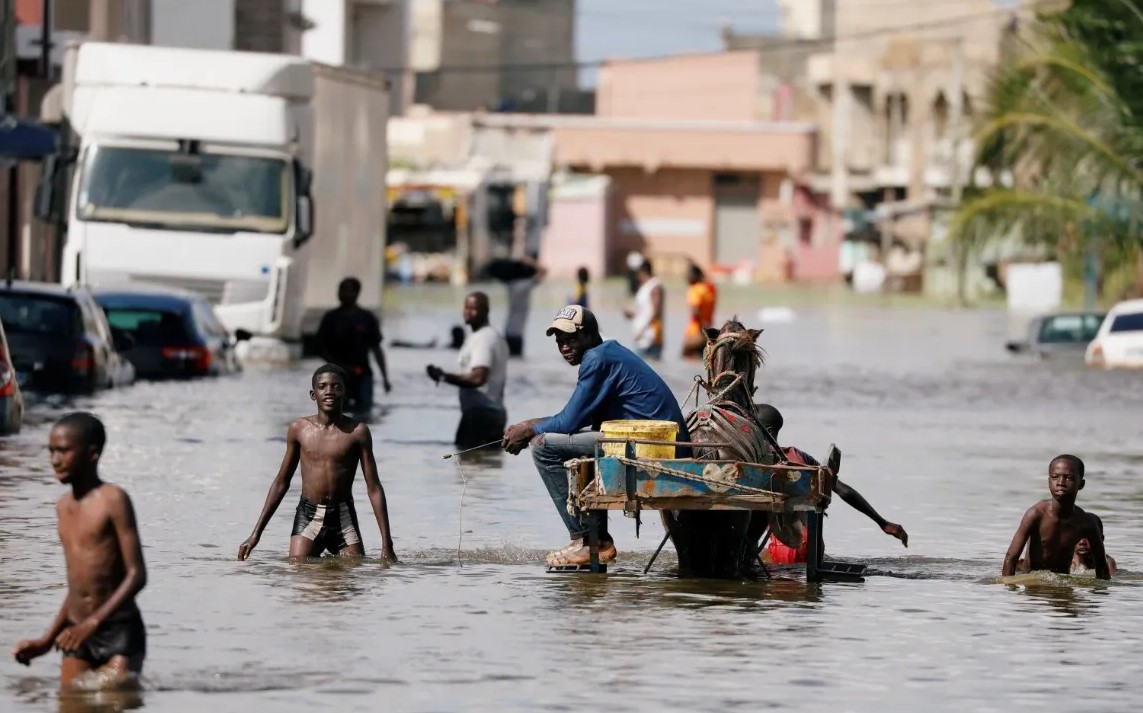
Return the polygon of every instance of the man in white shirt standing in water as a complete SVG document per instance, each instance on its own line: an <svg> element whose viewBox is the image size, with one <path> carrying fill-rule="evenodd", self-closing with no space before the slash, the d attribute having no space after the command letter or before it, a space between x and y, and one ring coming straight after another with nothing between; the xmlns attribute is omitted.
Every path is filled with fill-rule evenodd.
<svg viewBox="0 0 1143 713"><path fill-rule="evenodd" d="M459 393L462 415L456 434L456 444L462 451L495 441L490 448L495 448L504 432L507 416L503 403L503 394L506 380L508 353L507 341L489 324L489 300L484 292L473 292L466 297L463 310L463 320L472 330L461 349L458 359L459 373L448 373L439 367L431 364L426 367L427 375L438 384L442 381L459 387Z"/></svg>
<svg viewBox="0 0 1143 713"><path fill-rule="evenodd" d="M637 354L646 359L660 359L662 354L663 336L664 290L659 280L654 277L650 261L645 258L636 275L639 286L634 298L635 304L634 310L625 310L625 316L632 321Z"/></svg>

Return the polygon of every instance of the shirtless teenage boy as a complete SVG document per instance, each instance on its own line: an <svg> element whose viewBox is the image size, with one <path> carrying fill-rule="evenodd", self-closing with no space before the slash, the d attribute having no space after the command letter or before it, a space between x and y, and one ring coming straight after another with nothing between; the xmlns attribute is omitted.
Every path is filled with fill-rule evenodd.
<svg viewBox="0 0 1143 713"><path fill-rule="evenodd" d="M286 452L279 471L270 487L264 506L252 534L239 548L238 560L246 560L257 545L261 535L289 488L292 478L300 462L302 475L302 493L296 512L290 543L289 556L292 560L320 555L327 550L340 556L364 556L364 550L355 510L351 488L360 462L369 500L376 517L382 540L382 561L395 562L396 558L390 533L385 494L379 480L368 426L342 413L348 379L344 370L334 364L323 364L312 376L310 396L317 404L318 414L295 420L288 429Z"/></svg>
<svg viewBox="0 0 1143 713"><path fill-rule="evenodd" d="M50 459L58 481L72 489L57 502L58 530L64 551L68 581L68 593L53 623L40 639L21 641L12 652L17 662L25 665L50 651L53 646L63 652L60 677L61 688L80 683L108 689L136 683L146 652L146 631L134 598L145 587L147 576L131 499L120 487L100 481L97 465L107 438L103 424L89 413L70 413L56 422L49 436Z"/></svg>
<svg viewBox="0 0 1143 713"><path fill-rule="evenodd" d="M1084 486L1084 464L1077 456L1065 454L1056 457L1049 464L1048 486L1053 499L1038 502L1027 510L1010 544L1003 563L1002 576L1010 576L1016 573L1022 551L1028 546L1027 571L1046 570L1062 574L1070 573L1075 548L1081 539L1088 538L1096 576L1101 579L1109 579L1108 565L1097 518L1074 505L1079 492Z"/></svg>

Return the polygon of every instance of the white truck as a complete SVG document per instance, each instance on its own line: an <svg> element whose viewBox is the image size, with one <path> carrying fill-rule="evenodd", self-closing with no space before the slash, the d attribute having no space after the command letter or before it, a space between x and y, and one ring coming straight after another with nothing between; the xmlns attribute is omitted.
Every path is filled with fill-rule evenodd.
<svg viewBox="0 0 1143 713"><path fill-rule="evenodd" d="M120 44L84 43L70 47L64 60L62 111L78 140L74 175L66 206L66 237L61 268L61 282L94 286L135 281L189 289L207 297L228 329L251 332L254 345L281 345L286 359L298 356L302 336L315 333L322 313L336 304L337 283L354 275L362 282L361 306L375 311L380 307L385 247L388 101L385 80L380 76L321 65L289 55L179 49Z"/></svg>

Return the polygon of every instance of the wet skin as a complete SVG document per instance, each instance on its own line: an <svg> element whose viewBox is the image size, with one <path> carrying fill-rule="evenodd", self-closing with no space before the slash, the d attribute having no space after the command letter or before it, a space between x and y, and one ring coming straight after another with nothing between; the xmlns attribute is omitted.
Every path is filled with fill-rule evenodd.
<svg viewBox="0 0 1143 713"><path fill-rule="evenodd" d="M239 548L238 560L246 560L260 540L260 536L288 490L295 471L301 465L303 497L315 503L330 498L337 502L352 501L352 485L360 463L368 494L382 538L382 561L395 562L396 558L390 533L385 495L379 479L368 426L342 413L346 385L338 375L324 372L314 381L310 396L319 409L317 415L296 419L288 429L286 452L278 473L270 487L262 512L252 534ZM291 537L289 556L292 560L314 555L315 542L300 535ZM363 556L363 544L351 544L339 551L339 556Z"/></svg>
<svg viewBox="0 0 1143 713"><path fill-rule="evenodd" d="M123 490L100 480L97 471L99 451L83 442L80 434L66 426L56 426L51 432L49 444L52 465L58 481L73 489L57 503L58 529L65 556L68 581L67 597L50 628L40 639L23 641L12 651L16 660L25 666L54 647L65 653L76 651L112 614L135 610L135 596L146 584L146 571L131 500ZM78 658L64 657L61 664L61 687L68 687L79 676L93 670L100 674L104 687L125 684L129 675L141 671L142 657L115 656L99 667Z"/></svg>
<svg viewBox="0 0 1143 713"><path fill-rule="evenodd" d="M1076 506L1075 501L1084 484L1083 478L1077 474L1072 464L1065 460L1056 460L1049 467L1048 485L1052 498L1033 505L1025 514L1006 554L1002 572L1003 576L1010 576L1016 573L1021 553L1028 546L1027 570L1046 570L1063 574L1069 574L1077 544L1086 537L1090 544L1097 577L1103 579L1110 578L1097 518Z"/></svg>

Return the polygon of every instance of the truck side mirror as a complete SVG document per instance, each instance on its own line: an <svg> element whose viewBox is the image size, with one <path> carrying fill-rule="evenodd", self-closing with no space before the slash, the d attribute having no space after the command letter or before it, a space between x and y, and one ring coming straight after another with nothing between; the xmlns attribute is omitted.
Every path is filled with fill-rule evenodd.
<svg viewBox="0 0 1143 713"><path fill-rule="evenodd" d="M301 195L297 197L296 212L296 219L294 243L295 248L300 247L312 237L313 231L313 207L312 198L308 195Z"/></svg>
<svg viewBox="0 0 1143 713"><path fill-rule="evenodd" d="M34 213L36 218L46 221L51 219L55 203L56 185L56 178L59 167L59 157L55 155L45 156L42 162L42 171L35 195Z"/></svg>

